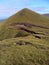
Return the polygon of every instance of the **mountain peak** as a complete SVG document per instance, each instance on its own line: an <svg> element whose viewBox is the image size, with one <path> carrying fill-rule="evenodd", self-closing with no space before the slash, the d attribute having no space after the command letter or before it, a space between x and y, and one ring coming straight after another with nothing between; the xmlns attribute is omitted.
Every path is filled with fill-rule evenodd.
<svg viewBox="0 0 49 65"><path fill-rule="evenodd" d="M27 8L25 8L20 11L21 12L30 12L31 10ZM33 12L33 11L32 10L32 12Z"/></svg>
<svg viewBox="0 0 49 65"><path fill-rule="evenodd" d="M21 9L24 10L29 10L31 9L25 8Z"/></svg>
<svg viewBox="0 0 49 65"><path fill-rule="evenodd" d="M29 15L39 14L27 8L25 8L21 10L17 13L15 13L21 16ZM27 17L28 17L29 16L27 16Z"/></svg>
<svg viewBox="0 0 49 65"><path fill-rule="evenodd" d="M34 11L29 10L28 8L25 8L23 9L17 13L10 17L6 20L4 21L3 27L1 28L2 32L0 33L0 39L5 39L5 38L15 38L16 37L16 35L18 35L19 33L17 34L17 30L19 32L19 31L22 31L20 34L23 33L22 35L25 33L26 34L28 35L28 32L27 31L31 30L32 33L32 30L34 30L34 29L36 30L35 28L39 28L40 31L40 28L44 28L45 29L45 28L48 28L49 29L49 18L47 18L37 13L35 13ZM24 33L22 32L25 31ZM5 33L3 34L3 32ZM48 22L48 25L47 22ZM24 29L24 28L26 28ZM22 30L24 30L22 31ZM8 33L10 33L8 34ZM29 34L31 34L29 33ZM5 29L5 30L4 29ZM4 30L4 31L3 30ZM26 31L25 30L26 30ZM7 35L6 35L7 34Z"/></svg>

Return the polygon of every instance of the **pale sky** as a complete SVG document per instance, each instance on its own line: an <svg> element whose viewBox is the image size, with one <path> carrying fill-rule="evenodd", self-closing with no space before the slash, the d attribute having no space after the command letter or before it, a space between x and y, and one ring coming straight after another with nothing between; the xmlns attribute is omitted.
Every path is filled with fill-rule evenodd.
<svg viewBox="0 0 49 65"><path fill-rule="evenodd" d="M2 18L6 18L12 15L20 10L24 8L28 8L38 13L42 14L49 13L49 0L0 0L0 20Z"/></svg>

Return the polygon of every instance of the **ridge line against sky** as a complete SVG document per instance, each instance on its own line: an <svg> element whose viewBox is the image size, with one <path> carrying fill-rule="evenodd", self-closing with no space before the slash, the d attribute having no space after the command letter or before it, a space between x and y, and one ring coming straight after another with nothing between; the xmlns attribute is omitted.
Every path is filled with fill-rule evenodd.
<svg viewBox="0 0 49 65"><path fill-rule="evenodd" d="M0 0L0 18L6 18L12 15L20 10L24 8L28 8L36 12L41 14L48 13L49 13L49 0Z"/></svg>

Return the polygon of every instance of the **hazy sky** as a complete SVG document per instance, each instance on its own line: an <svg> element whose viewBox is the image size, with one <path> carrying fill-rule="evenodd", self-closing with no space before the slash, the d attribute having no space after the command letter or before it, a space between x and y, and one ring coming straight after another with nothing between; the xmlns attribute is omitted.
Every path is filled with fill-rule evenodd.
<svg viewBox="0 0 49 65"><path fill-rule="evenodd" d="M4 18L8 17L12 15L18 11L24 8L28 8L32 10L41 14L48 13L49 13L49 0L0 0L0 18Z"/></svg>

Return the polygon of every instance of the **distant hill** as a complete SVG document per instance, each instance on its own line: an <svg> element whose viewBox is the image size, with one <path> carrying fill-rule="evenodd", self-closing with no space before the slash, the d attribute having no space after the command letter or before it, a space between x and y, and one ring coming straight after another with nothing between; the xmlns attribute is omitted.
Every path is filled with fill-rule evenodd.
<svg viewBox="0 0 49 65"><path fill-rule="evenodd" d="M5 20L7 19L0 19L0 23L1 22Z"/></svg>
<svg viewBox="0 0 49 65"><path fill-rule="evenodd" d="M43 14L48 17L49 17L49 14Z"/></svg>

